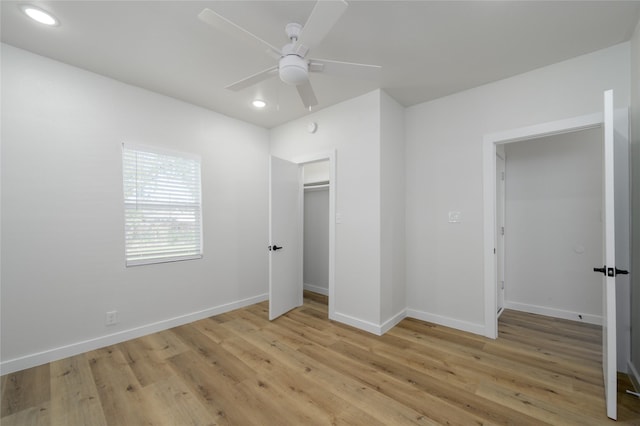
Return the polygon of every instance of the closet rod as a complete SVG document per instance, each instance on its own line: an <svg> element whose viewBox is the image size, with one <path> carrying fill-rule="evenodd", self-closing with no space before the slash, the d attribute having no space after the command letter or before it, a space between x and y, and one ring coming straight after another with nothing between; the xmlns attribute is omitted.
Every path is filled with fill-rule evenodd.
<svg viewBox="0 0 640 426"><path fill-rule="evenodd" d="M321 189L325 188L329 188L329 184L321 184L319 185L314 185L304 186L304 189L307 190Z"/></svg>

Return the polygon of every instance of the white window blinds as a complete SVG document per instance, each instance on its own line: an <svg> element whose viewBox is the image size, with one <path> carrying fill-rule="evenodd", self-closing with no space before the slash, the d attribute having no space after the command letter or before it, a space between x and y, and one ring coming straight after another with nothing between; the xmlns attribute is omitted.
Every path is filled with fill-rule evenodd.
<svg viewBox="0 0 640 426"><path fill-rule="evenodd" d="M201 191L200 158L187 154L167 152L151 148L128 145L123 145L123 173L124 197L126 261L127 266L202 258Z"/></svg>

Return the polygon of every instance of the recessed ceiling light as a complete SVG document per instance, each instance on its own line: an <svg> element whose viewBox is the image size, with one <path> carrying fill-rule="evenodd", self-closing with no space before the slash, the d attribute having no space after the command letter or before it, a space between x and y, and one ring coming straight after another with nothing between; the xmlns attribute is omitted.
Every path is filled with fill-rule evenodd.
<svg viewBox="0 0 640 426"><path fill-rule="evenodd" d="M50 26L55 26L59 25L59 21L55 17L49 13L37 7L29 5L21 5L21 9L27 16L36 21L42 24Z"/></svg>
<svg viewBox="0 0 640 426"><path fill-rule="evenodd" d="M256 108L262 109L262 108L266 107L267 103L265 101L258 99L256 99L252 101L252 105Z"/></svg>

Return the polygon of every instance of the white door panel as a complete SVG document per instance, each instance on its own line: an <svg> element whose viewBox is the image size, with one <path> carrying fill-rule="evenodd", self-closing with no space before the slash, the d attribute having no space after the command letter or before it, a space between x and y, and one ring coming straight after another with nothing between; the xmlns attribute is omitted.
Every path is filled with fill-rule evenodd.
<svg viewBox="0 0 640 426"><path fill-rule="evenodd" d="M616 267L626 272L630 271L630 236L631 232L630 223L630 159L629 132L629 113L627 108L614 110L614 131L615 193L615 241ZM631 302L630 275L617 273L616 278L617 348L617 371L627 373L627 368L630 357Z"/></svg>
<svg viewBox="0 0 640 426"><path fill-rule="evenodd" d="M299 165L276 157L270 158L269 207L269 318L272 320L294 308L302 305L303 301L302 286L302 252L301 239L302 225L300 221L302 185L301 180L301 170Z"/></svg>
<svg viewBox="0 0 640 426"><path fill-rule="evenodd" d="M617 338L616 293L616 279L615 204L614 142L615 138L613 100L613 90L605 91L604 100L604 266L597 271L603 273L603 315L602 346L603 354L602 361L607 412L607 416L613 419L617 419L617 365L616 342Z"/></svg>

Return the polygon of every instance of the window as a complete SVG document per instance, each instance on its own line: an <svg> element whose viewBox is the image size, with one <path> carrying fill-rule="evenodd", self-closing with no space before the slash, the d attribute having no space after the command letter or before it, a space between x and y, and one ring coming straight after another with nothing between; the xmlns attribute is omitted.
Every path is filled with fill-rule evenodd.
<svg viewBox="0 0 640 426"><path fill-rule="evenodd" d="M123 172L125 228L126 265L130 266L202 258L201 188L200 158L192 155L126 144L123 148Z"/></svg>

